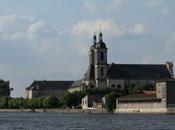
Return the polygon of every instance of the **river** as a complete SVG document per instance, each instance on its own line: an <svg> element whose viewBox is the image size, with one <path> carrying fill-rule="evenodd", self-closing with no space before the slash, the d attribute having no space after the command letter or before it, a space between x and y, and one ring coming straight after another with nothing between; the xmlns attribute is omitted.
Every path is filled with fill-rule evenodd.
<svg viewBox="0 0 175 130"><path fill-rule="evenodd" d="M0 113L0 130L175 130L175 115L173 114L90 114L84 113L78 114L66 113Z"/></svg>

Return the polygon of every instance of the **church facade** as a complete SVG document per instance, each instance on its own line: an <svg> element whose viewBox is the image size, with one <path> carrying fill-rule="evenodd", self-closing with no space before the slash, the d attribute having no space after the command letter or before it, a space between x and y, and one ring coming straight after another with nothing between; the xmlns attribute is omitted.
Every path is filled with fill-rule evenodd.
<svg viewBox="0 0 175 130"><path fill-rule="evenodd" d="M146 85L155 86L156 82L161 80L174 79L173 64L172 62L167 62L164 64L114 64L116 63L109 64L107 60L108 49L106 45L103 40L103 35L101 31L100 30L98 41L96 36L94 33L93 39L93 43L90 48L89 51L89 66L83 78L74 82L69 88L68 91L71 92L77 91L81 91L88 88L97 88L112 87L116 87L119 89L124 89L129 86L142 85Z"/></svg>

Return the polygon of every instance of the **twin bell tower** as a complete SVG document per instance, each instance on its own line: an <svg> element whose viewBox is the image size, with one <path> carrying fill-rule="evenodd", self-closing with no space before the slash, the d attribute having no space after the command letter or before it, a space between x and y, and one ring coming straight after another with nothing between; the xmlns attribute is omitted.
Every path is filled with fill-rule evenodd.
<svg viewBox="0 0 175 130"><path fill-rule="evenodd" d="M94 33L93 40L93 44L90 48L89 53L89 64L93 66L94 66L95 84L95 85L97 88L102 87L106 87L106 83L107 71L107 66L108 68L107 61L107 49L106 45L103 41L103 35L101 31L100 30L99 37L98 41L97 42L97 38L95 34Z"/></svg>

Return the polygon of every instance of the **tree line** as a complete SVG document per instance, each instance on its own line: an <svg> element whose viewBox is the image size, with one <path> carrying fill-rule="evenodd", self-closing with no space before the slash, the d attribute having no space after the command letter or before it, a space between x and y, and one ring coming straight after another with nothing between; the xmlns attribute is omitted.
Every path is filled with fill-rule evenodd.
<svg viewBox="0 0 175 130"><path fill-rule="evenodd" d="M64 108L62 109L69 108L81 108L81 101L84 96L89 95L99 95L103 97L105 97L105 107L108 111L112 111L116 106L116 98L119 97L129 94L134 93L140 93L144 90L148 90L149 87L147 86L138 85L133 87L130 89L132 87L127 87L131 90L121 90L117 88L105 88L101 89L95 88L87 89L84 91L80 92L76 91L77 92L70 93L66 91L63 96L63 97L58 99L57 97L53 96L38 97L38 98L27 99L20 97L21 98L2 97L0 97L0 108L3 109L35 109L54 108Z"/></svg>

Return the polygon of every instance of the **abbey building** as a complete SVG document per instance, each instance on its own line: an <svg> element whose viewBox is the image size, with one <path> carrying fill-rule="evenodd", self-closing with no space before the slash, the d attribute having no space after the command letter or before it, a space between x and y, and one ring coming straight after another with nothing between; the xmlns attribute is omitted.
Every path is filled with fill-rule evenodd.
<svg viewBox="0 0 175 130"><path fill-rule="evenodd" d="M103 36L101 31L99 34L98 40L95 34L93 37L93 43L90 48L89 51L89 66L83 78L79 80L73 82L73 84L69 87L68 91L70 92L77 91L81 91L88 88L97 88L112 87L116 87L119 89L124 89L128 87L133 87L136 85L149 85L150 87L154 87L157 81L171 79L175 78L174 77L173 66L173 62L167 62L164 64L119 64L111 63L113 64L108 63L107 59L108 49L104 41L103 40Z"/></svg>

